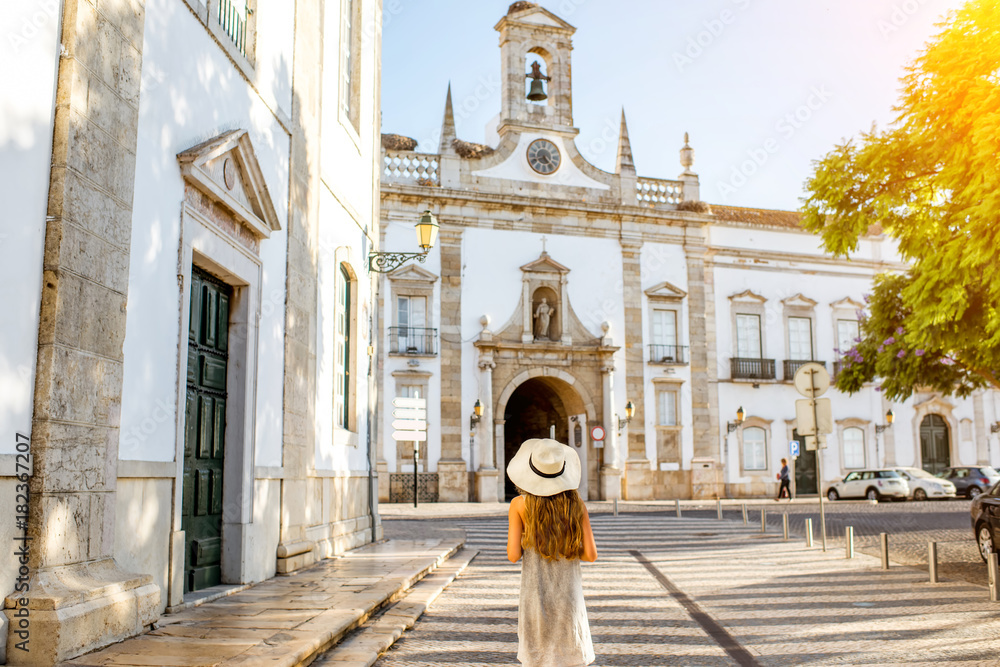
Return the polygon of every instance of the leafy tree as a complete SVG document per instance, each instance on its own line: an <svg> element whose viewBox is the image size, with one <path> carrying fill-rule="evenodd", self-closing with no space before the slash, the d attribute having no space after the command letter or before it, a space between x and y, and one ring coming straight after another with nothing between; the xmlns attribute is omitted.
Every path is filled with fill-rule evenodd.
<svg viewBox="0 0 1000 667"><path fill-rule="evenodd" d="M875 129L836 147L814 166L803 208L803 225L822 236L825 247L835 255L850 256L864 237L881 232L895 239L908 267L876 278L856 346L845 354L837 388L852 393L878 377L888 398L902 401L920 386L963 397L980 387L1000 387L1000 113L1000 4L996 0L972 0L940 24L941 31L907 69L895 120L887 129Z"/></svg>

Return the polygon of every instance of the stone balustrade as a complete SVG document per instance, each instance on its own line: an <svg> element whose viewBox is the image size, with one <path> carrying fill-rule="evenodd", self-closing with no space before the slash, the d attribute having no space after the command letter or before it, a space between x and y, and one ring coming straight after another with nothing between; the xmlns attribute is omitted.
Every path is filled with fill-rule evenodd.
<svg viewBox="0 0 1000 667"><path fill-rule="evenodd" d="M638 177L636 181L636 200L638 205L661 206L666 205L675 206L683 201L683 182L678 180L670 180Z"/></svg>
<svg viewBox="0 0 1000 667"><path fill-rule="evenodd" d="M422 153L411 151L388 151L384 153L383 162L382 182L396 184L436 186L440 185L439 172L439 155Z"/></svg>

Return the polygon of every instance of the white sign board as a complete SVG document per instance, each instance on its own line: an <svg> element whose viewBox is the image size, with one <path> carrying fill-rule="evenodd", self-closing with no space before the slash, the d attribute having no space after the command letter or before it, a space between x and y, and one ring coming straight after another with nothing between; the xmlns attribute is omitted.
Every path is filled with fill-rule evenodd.
<svg viewBox="0 0 1000 667"><path fill-rule="evenodd" d="M400 409L398 408L393 411L392 416L397 419L412 419L421 420L426 419L427 413L426 409L416 409L408 408Z"/></svg>
<svg viewBox="0 0 1000 667"><path fill-rule="evenodd" d="M819 449L826 449L827 447L826 436L822 434L818 436L805 436L805 447L807 451L817 451L817 438L818 440L818 445Z"/></svg>
<svg viewBox="0 0 1000 667"><path fill-rule="evenodd" d="M427 435L425 431L394 431L392 436L395 441L427 441Z"/></svg>
<svg viewBox="0 0 1000 667"><path fill-rule="evenodd" d="M426 408L426 399L422 398L417 398L395 397L392 402L394 407L401 408L415 408L422 409Z"/></svg>
<svg viewBox="0 0 1000 667"><path fill-rule="evenodd" d="M391 437L396 441L422 442L427 440L426 399L420 398L411 398L397 397L393 399L394 410L392 426L394 430Z"/></svg>
<svg viewBox="0 0 1000 667"><path fill-rule="evenodd" d="M831 433L833 425L831 399L821 398L819 399L800 399L795 401L796 417L796 429L799 435L810 436L819 434Z"/></svg>
<svg viewBox="0 0 1000 667"><path fill-rule="evenodd" d="M817 398L825 393L830 385L830 377L824 365L816 362L809 362L802 365L795 373L793 381L796 389L801 395L807 398Z"/></svg>

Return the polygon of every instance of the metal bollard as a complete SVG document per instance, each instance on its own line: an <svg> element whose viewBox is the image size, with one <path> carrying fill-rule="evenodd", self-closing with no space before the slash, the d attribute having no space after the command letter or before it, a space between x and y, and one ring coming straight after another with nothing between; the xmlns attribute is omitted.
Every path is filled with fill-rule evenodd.
<svg viewBox="0 0 1000 667"><path fill-rule="evenodd" d="M614 497L613 502L613 514L616 518L618 515L618 499Z"/></svg>
<svg viewBox="0 0 1000 667"><path fill-rule="evenodd" d="M993 603L1000 601L1000 562L998 562L998 554L992 552L988 561L990 599Z"/></svg>
<svg viewBox="0 0 1000 667"><path fill-rule="evenodd" d="M889 558L888 533L880 533L880 543L881 561L882 569L886 570L890 569Z"/></svg>
<svg viewBox="0 0 1000 667"><path fill-rule="evenodd" d="M813 545L813 532L812 519L808 517L805 521L806 543L806 547L810 549Z"/></svg>
<svg viewBox="0 0 1000 667"><path fill-rule="evenodd" d="M748 513L747 506L744 502L744 504L742 504L742 512L743 524L746 525L748 524Z"/></svg>
<svg viewBox="0 0 1000 667"><path fill-rule="evenodd" d="M721 499L717 499L717 519L719 520L723 520L723 513L722 508Z"/></svg>
<svg viewBox="0 0 1000 667"><path fill-rule="evenodd" d="M766 533L766 509L762 508L760 512L761 528L761 533Z"/></svg>
<svg viewBox="0 0 1000 667"><path fill-rule="evenodd" d="M929 578L929 583L938 583L938 564L937 543L931 540L928 544L928 556Z"/></svg>
<svg viewBox="0 0 1000 667"><path fill-rule="evenodd" d="M788 514L784 512L783 517L783 537L784 541L788 541L789 533L789 525Z"/></svg>
<svg viewBox="0 0 1000 667"><path fill-rule="evenodd" d="M680 501L679 499L675 499L675 505L676 517L681 519L682 515Z"/></svg>
<svg viewBox="0 0 1000 667"><path fill-rule="evenodd" d="M847 526L845 532L845 557L848 559L853 559L855 554L854 549L854 528L851 526Z"/></svg>

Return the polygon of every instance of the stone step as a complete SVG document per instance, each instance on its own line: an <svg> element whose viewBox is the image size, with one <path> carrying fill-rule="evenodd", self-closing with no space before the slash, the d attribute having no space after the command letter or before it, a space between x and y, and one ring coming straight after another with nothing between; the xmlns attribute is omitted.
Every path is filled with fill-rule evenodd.
<svg viewBox="0 0 1000 667"><path fill-rule="evenodd" d="M478 550L472 550L463 548L433 573L419 582L401 599L383 613L373 618L339 644L317 658L312 664L319 667L369 667L377 661L380 655L390 648L405 631L410 629L433 602L465 569L478 554Z"/></svg>
<svg viewBox="0 0 1000 667"><path fill-rule="evenodd" d="M452 534L424 539L392 539L356 549L291 575L277 576L241 592L178 613L162 616L153 631L62 663L63 667L149 666L164 667L206 667L266 664L273 667L305 666L383 608L404 597L416 583L439 568L464 545L464 535Z"/></svg>

